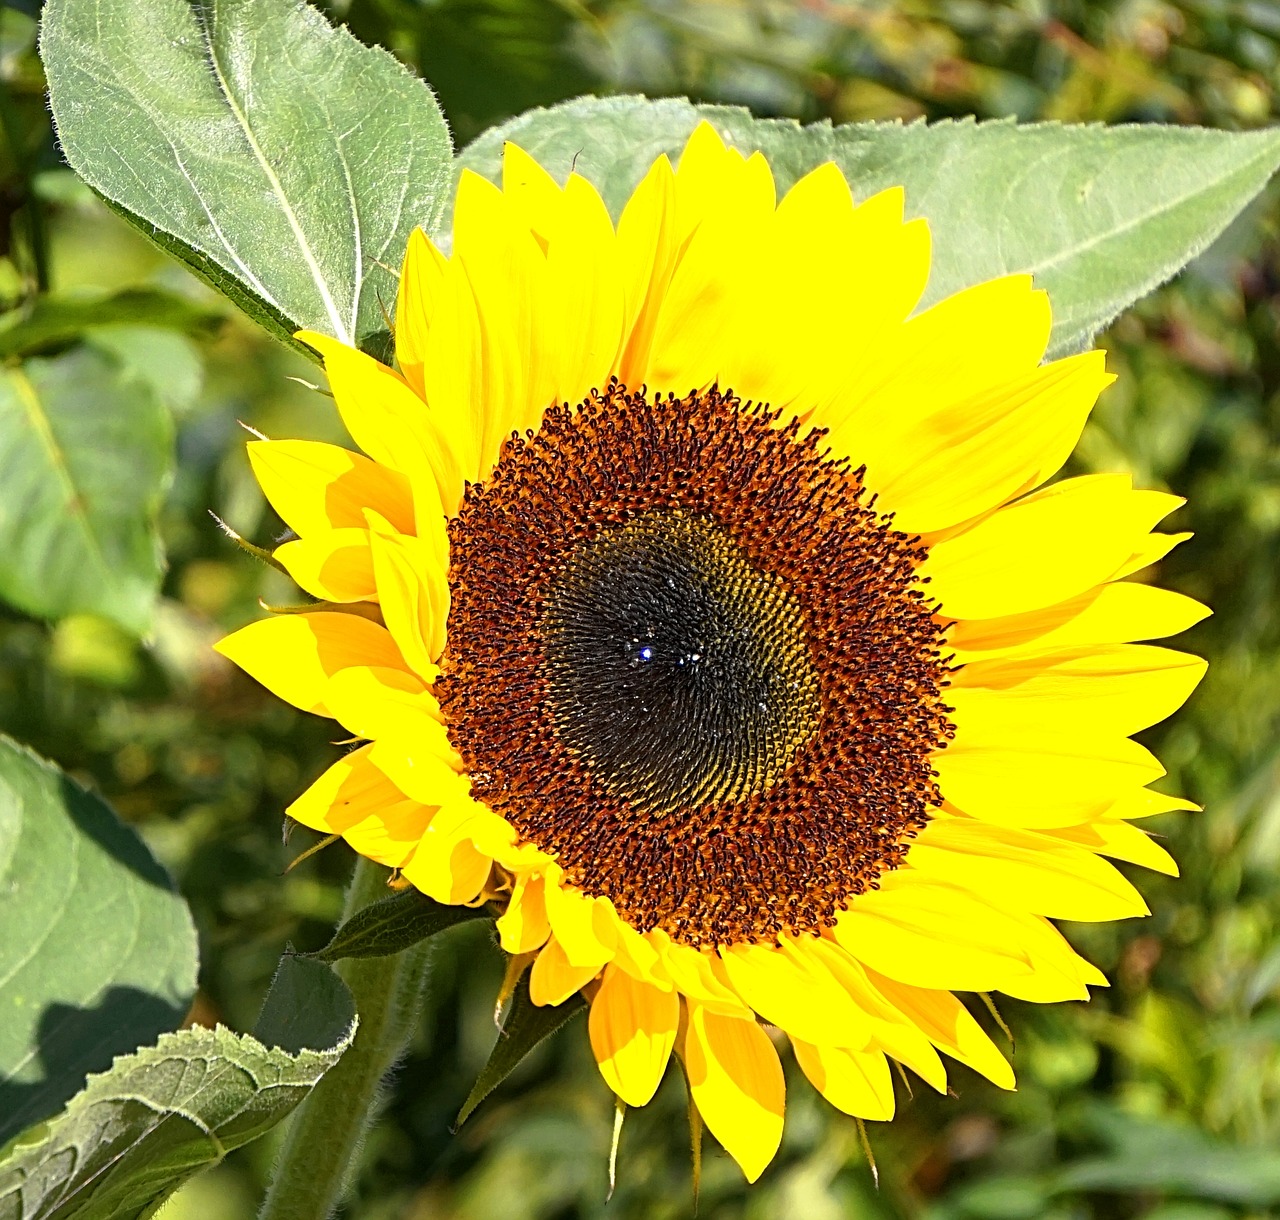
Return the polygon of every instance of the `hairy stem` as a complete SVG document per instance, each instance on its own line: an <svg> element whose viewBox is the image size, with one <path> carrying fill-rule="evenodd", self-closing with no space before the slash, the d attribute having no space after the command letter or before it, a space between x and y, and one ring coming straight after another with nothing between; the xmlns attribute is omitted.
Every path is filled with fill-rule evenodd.
<svg viewBox="0 0 1280 1220"><path fill-rule="evenodd" d="M379 1108L383 1078L401 1053L419 1014L430 944L426 941L392 957L343 959L335 968L352 991L360 1021L354 1043L290 1119L259 1220L329 1220L347 1192L365 1135ZM386 895L387 870L362 857L358 860L346 898L342 920Z"/></svg>

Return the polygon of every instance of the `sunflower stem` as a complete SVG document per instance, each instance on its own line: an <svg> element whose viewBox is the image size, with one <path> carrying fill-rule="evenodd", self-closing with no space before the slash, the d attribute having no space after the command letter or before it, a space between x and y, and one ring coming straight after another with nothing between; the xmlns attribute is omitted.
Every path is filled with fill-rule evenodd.
<svg viewBox="0 0 1280 1220"><path fill-rule="evenodd" d="M383 1079L399 1057L417 1021L423 996L430 942L426 941L394 956L344 959L334 967L351 989L360 1021L353 1044L291 1117L274 1169L271 1183L258 1220L328 1220L347 1194L366 1134L380 1107ZM387 894L387 870L360 856L346 898L341 922Z"/></svg>

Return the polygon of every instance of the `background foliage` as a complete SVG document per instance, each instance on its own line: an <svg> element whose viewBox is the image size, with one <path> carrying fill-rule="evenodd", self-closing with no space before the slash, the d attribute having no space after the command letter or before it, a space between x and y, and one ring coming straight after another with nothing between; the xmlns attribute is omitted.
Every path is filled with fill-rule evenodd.
<svg viewBox="0 0 1280 1220"><path fill-rule="evenodd" d="M1280 214L1269 193L1178 281L1124 316L1103 339L1121 381L1105 395L1075 460L1078 471L1132 470L1139 481L1190 497L1172 527L1197 533L1162 565L1161 581L1209 602L1217 612L1185 641L1212 661L1207 681L1173 726L1149 734L1177 784L1207 809L1154 821L1185 869L1178 882L1143 875L1151 920L1067 931L1115 982L1089 1005L1001 1005L1016 1032L1020 1091L1006 1096L958 1067L953 1099L917 1094L891 1126L870 1125L882 1183L875 1191L853 1128L806 1087L792 1090L782 1156L753 1192L721 1153L707 1149L700 1214L713 1217L1148 1218L1172 1220L1271 1215L1280 1209L1280 727ZM160 602L148 617L135 589L120 589L107 618L87 613L56 581L31 589L9 579L0 529L0 725L109 798L174 875L193 908L204 952L194 1021L250 1029L285 942L318 949L338 913L351 859L336 845L281 873L311 839L280 843L280 810L331 758L325 723L293 712L233 673L208 648L218 634L295 595L289 583L230 547L206 514L208 508L260 544L280 531L250 479L237 419L271 435L341 439L330 403L291 378L314 379L314 365L262 335L96 201L58 161L45 111L31 0L0 9L0 358L29 357L56 395L83 377L126 406L112 418L149 442L155 463L85 489L86 522L64 540L68 573L92 544L94 517L127 496L153 504L155 535L128 544L165 549ZM1280 16L1263 0L976 3L972 0L348 0L328 12L432 81L460 145L507 115L587 91L673 93L811 120L965 115L1259 126L1274 122L1280 81ZM688 1216L692 1208L682 1092L673 1072L653 1105L627 1117L613 1202L604 1205L613 1108L577 1023L537 1051L455 1136L448 1128L488 1053L500 964L484 924L466 923L434 940L429 1012L367 1144L351 1215L375 1220ZM169 1220L239 1220L252 1215L272 1153L270 1138L245 1147L186 1188L165 1210ZM100 417L71 415L84 447L110 445ZM0 387L0 413L16 392L11 367Z"/></svg>

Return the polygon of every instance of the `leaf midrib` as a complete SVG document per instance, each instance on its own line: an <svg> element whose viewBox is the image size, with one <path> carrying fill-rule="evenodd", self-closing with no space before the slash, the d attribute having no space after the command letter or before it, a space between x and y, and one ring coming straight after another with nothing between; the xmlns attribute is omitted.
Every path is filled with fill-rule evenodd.
<svg viewBox="0 0 1280 1220"><path fill-rule="evenodd" d="M247 118L233 94L219 60L211 30L197 11L194 17L204 43L209 65L222 95L262 172L267 179L285 217L310 272L334 330L334 337L350 345L354 339L345 324L322 271L281 182L267 159Z"/></svg>
<svg viewBox="0 0 1280 1220"><path fill-rule="evenodd" d="M1132 217L1122 224L1058 252L1054 256L1021 269L1024 273L1033 274L1057 266L1118 237L1156 218L1179 209L1190 201L1219 189L1228 180L1250 171L1267 154L1265 149L1249 161L1216 178L1207 186L1191 190L1159 204L1147 211Z"/></svg>

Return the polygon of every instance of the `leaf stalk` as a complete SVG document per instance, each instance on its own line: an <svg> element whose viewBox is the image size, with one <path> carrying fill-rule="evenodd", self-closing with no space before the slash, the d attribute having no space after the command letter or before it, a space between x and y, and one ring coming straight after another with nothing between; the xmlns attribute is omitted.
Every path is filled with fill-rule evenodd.
<svg viewBox="0 0 1280 1220"><path fill-rule="evenodd" d="M384 1078L398 1059L415 1026L420 1011L430 952L429 942L424 941L403 952L390 956L343 959L334 967L353 993L360 1022L354 1043L290 1119L270 1184L258 1220L328 1220L349 1191L365 1136L380 1108ZM387 896L387 870L360 856L347 894L341 922Z"/></svg>

